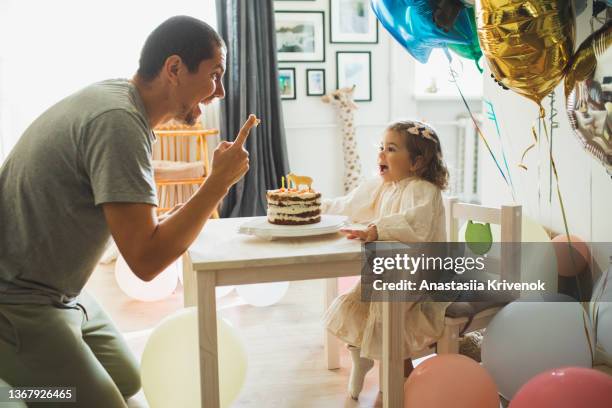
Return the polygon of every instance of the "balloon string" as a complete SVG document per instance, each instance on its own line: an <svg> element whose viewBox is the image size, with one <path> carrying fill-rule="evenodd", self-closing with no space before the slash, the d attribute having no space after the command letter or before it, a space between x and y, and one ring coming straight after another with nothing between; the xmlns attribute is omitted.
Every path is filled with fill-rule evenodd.
<svg viewBox="0 0 612 408"><path fill-rule="evenodd" d="M515 194L515 190L512 179L505 151L500 129L499 125L493 104L489 100L484 100L485 104L487 108L488 119L492 121L495 125L496 132L500 143L502 155L503 160L505 169L507 173L508 178L511 187L513 199L516 201Z"/></svg>
<svg viewBox="0 0 612 408"><path fill-rule="evenodd" d="M525 149L522 154L520 163L517 166L527 171L528 169L527 165L524 162L526 156L529 151L535 147L538 142L538 138L534 126L532 126L532 133L534 140L534 142Z"/></svg>
<svg viewBox="0 0 612 408"><path fill-rule="evenodd" d="M599 303L604 293L608 283L609 274L612 267L612 263L611 261L608 268L606 271L605 276L602 277L603 282L601 290L598 294L594 296L595 299L593 303L593 323L594 335L595 339L597 339L599 316L598 317L599 307Z"/></svg>
<svg viewBox="0 0 612 408"><path fill-rule="evenodd" d="M456 87L467 110L478 134L485 145L488 151L500 173L506 184L510 187L510 184L507 179L487 140L480 128L467 102L458 84L456 74L454 70L450 66L450 58L449 60L449 70Z"/></svg>
<svg viewBox="0 0 612 408"><path fill-rule="evenodd" d="M559 184L559 178L554 158L551 150L549 148L549 156L550 162L556 183L556 188L564 225L568 246L569 253L575 270L577 263L574 257L574 253L571 241L565 208ZM583 325L587 339L592 360L594 359L594 351L591 342L591 337L588 330L588 326L586 320L587 316L583 309ZM578 276L578 274L576 274L575 278L577 286L578 296L580 302L584 310L584 304L582 298L582 293ZM545 121L542 121L546 141L550 144L551 142ZM540 119L544 119L545 115L544 109L540 105Z"/></svg>
<svg viewBox="0 0 612 408"><path fill-rule="evenodd" d="M552 155L553 145L553 139L554 129L558 128L559 122L555 119L558 113L555 104L556 97L555 90L548 95L550 106L549 120L550 128L550 136L549 151L549 155ZM552 165L549 165L549 203L552 202Z"/></svg>
<svg viewBox="0 0 612 408"><path fill-rule="evenodd" d="M480 62L481 58L474 60L477 68L481 74L484 72L483 68L481 67Z"/></svg>

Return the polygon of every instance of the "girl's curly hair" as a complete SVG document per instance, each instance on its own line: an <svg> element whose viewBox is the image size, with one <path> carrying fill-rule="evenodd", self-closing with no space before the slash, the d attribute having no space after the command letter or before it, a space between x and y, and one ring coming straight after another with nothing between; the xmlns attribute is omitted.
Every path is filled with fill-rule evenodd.
<svg viewBox="0 0 612 408"><path fill-rule="evenodd" d="M419 155L423 160L423 165L416 169L416 176L426 180L436 185L442 190L447 189L449 174L443 159L440 141L434 129L430 126L422 122L410 120L405 120L393 123L387 127L387 131L392 131L404 137L404 139L412 160L416 160Z"/></svg>

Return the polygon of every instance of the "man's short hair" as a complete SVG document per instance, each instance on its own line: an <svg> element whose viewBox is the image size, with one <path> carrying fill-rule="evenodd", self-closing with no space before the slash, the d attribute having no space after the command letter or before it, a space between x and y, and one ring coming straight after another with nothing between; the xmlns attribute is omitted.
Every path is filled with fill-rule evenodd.
<svg viewBox="0 0 612 408"><path fill-rule="evenodd" d="M160 72L167 58L173 55L178 55L191 73L197 72L200 62L213 57L215 48L225 48L224 42L217 32L208 24L195 18L187 16L175 16L168 19L158 26L148 37L142 49L137 74L143 79L148 81L154 79Z"/></svg>

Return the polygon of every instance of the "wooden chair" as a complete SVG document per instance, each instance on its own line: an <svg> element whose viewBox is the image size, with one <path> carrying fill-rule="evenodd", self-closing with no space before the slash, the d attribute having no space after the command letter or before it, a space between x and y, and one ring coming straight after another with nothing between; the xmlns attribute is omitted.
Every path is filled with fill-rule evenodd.
<svg viewBox="0 0 612 408"><path fill-rule="evenodd" d="M206 137L216 135L220 132L216 129L204 129L201 124L192 126L170 123L159 127L154 130L157 140L154 148L153 157L154 174L158 192L159 205L157 211L161 213L168 211L178 204L187 201L191 196L204 181L210 172L210 165ZM213 217L219 218L218 210L214 210Z"/></svg>
<svg viewBox="0 0 612 408"><path fill-rule="evenodd" d="M473 331L484 329L502 307L492 302L455 302L447 309L443 334L436 343L422 350L415 350L412 355L413 359L436 353L459 353L459 347L460 335ZM483 223L497 224L501 226L501 242L521 242L521 220L522 214L520 205L509 205L498 208L461 203L455 198L445 198L447 240L451 242L458 242L459 220L470 220ZM501 246L499 264L502 277L510 271L517 271L520 265L520 253L509 246ZM339 368L339 342L330 335L325 335L325 346L328 369L334 369ZM402 332L398 332L390 341L393 347L401 347L401 343L398 339ZM329 293L325 297L328 307L335 296ZM336 290L337 285L328 285L328 290ZM382 364L379 378L383 379Z"/></svg>

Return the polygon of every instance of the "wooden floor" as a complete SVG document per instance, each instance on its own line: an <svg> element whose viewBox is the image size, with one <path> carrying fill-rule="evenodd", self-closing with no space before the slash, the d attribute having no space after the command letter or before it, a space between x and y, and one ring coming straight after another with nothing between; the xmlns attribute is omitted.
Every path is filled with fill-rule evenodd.
<svg viewBox="0 0 612 408"><path fill-rule="evenodd" d="M323 281L291 282L287 295L277 304L269 307L259 308L244 304L234 291L218 300L219 312L239 330L246 343L248 358L248 369L246 382L240 395L232 407L273 408L382 407L382 401L378 386L378 367L374 367L367 376L365 386L358 402L353 400L346 393L350 364L347 350L342 350L342 368L332 371L326 370L324 362L322 328ZM116 286L112 265L99 265L86 287L104 307L124 334L132 350L139 359L152 329L163 318L183 307L183 292L180 284L172 296L162 301L146 303L130 299ZM141 390L128 404L132 408L144 408L149 407ZM612 369L601 365L600 370L612 374Z"/></svg>
<svg viewBox="0 0 612 408"><path fill-rule="evenodd" d="M321 318L323 310L323 281L291 282L287 295L276 305L260 308L244 304L234 291L219 300L219 313L238 328L245 341L248 355L248 369L246 382L241 394L232 407L317 407L382 407L382 400L378 391L378 368L372 369L366 378L366 384L358 402L347 396L346 389L350 366L348 353L342 349L342 369L331 371L325 368L323 352L323 336ZM126 337L131 348L139 360L151 330L159 321L182 307L182 289L180 285L171 297L159 302L145 303L131 300L116 286L112 265L99 265L86 287L103 306ZM142 391L128 402L130 407L148 407Z"/></svg>

